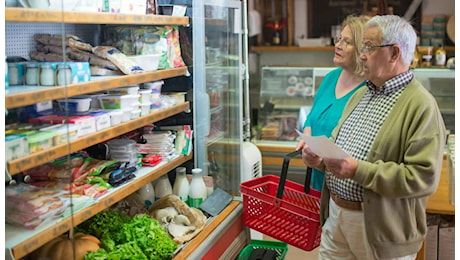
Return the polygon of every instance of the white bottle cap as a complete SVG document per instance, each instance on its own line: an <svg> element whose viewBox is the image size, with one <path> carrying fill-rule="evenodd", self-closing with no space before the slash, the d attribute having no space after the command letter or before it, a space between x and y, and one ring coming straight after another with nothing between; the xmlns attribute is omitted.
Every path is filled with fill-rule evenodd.
<svg viewBox="0 0 460 260"><path fill-rule="evenodd" d="M198 168L194 168L193 170L192 168L192 174L201 174L202 173L202 169Z"/></svg>

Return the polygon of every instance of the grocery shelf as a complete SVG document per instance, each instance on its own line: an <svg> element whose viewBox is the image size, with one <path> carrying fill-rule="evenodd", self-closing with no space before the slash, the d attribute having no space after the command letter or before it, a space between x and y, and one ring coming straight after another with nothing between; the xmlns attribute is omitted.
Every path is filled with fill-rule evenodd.
<svg viewBox="0 0 460 260"><path fill-rule="evenodd" d="M101 91L124 86L175 77L179 76L183 76L187 74L187 67L181 67L177 68L153 71L121 76L106 76L92 77L91 82L85 82L63 86L48 87L36 86L10 86L5 95L5 108L8 109L15 108L38 103L40 102L64 98L79 95Z"/></svg>
<svg viewBox="0 0 460 260"><path fill-rule="evenodd" d="M135 119L129 121L82 137L67 144L55 146L47 150L31 154L30 155L15 159L7 162L7 168L10 175L14 175L24 171L43 164L66 155L80 150L116 137L149 124L169 117L179 113L190 109L190 102L185 102L175 106L154 112L148 115Z"/></svg>
<svg viewBox="0 0 460 260"><path fill-rule="evenodd" d="M105 13L101 12L97 13L69 12L64 12L57 10L47 10L27 8L9 7L5 7L5 22L36 22L59 23L88 24L121 24L166 25L164 24L173 25L189 25L189 17L184 17L161 15L145 15L125 14Z"/></svg>
<svg viewBox="0 0 460 260"><path fill-rule="evenodd" d="M116 188L112 188L105 194L93 202L91 205L73 213L73 217L69 217L57 220L43 227L38 227L37 229L31 230L6 224L5 231L5 246L7 250L11 250L14 259L20 259L60 235L88 219L126 197L157 178L179 166L187 161L192 159L193 155L191 154L187 156L177 156L173 159L167 162L163 162L154 167L142 167L136 174L136 178Z"/></svg>

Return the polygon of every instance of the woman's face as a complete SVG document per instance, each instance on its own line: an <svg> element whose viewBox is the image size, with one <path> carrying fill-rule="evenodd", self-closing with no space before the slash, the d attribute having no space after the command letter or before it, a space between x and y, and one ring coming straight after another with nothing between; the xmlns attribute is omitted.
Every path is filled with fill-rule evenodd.
<svg viewBox="0 0 460 260"><path fill-rule="evenodd" d="M354 57L354 51L355 47L353 44L353 38L351 30L349 26L345 26L342 31L339 39L336 39L335 44L335 52L333 60L334 64L345 69L354 70L356 66L356 63Z"/></svg>

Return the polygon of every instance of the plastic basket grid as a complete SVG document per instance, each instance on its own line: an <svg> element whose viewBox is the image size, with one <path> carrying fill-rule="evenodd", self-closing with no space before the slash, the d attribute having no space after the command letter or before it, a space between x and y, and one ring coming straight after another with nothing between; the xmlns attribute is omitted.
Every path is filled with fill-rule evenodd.
<svg viewBox="0 0 460 260"><path fill-rule="evenodd" d="M259 248L268 249L274 250L276 253L276 260L282 260L284 259L287 252L288 248L287 244L283 242L273 241L255 240L251 240L250 244L249 244L244 248L242 250L239 254L236 260L248 260L254 250Z"/></svg>
<svg viewBox="0 0 460 260"><path fill-rule="evenodd" d="M320 192L316 190L311 189L309 194L303 193L303 186L292 181L286 180L283 195L281 199L277 198L276 194L280 177L272 175L267 175L244 182L240 185L243 196L243 220L245 225L264 234L304 250L310 251L319 246L321 234L321 230L319 216Z"/></svg>

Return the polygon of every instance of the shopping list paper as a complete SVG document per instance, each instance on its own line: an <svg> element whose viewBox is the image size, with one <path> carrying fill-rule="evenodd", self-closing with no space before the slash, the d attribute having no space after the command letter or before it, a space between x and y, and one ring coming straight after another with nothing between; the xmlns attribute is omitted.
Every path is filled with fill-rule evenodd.
<svg viewBox="0 0 460 260"><path fill-rule="evenodd" d="M323 158L342 159L352 156L349 155L325 136L308 136L304 134L297 130L296 130L300 137L309 147L314 153Z"/></svg>

